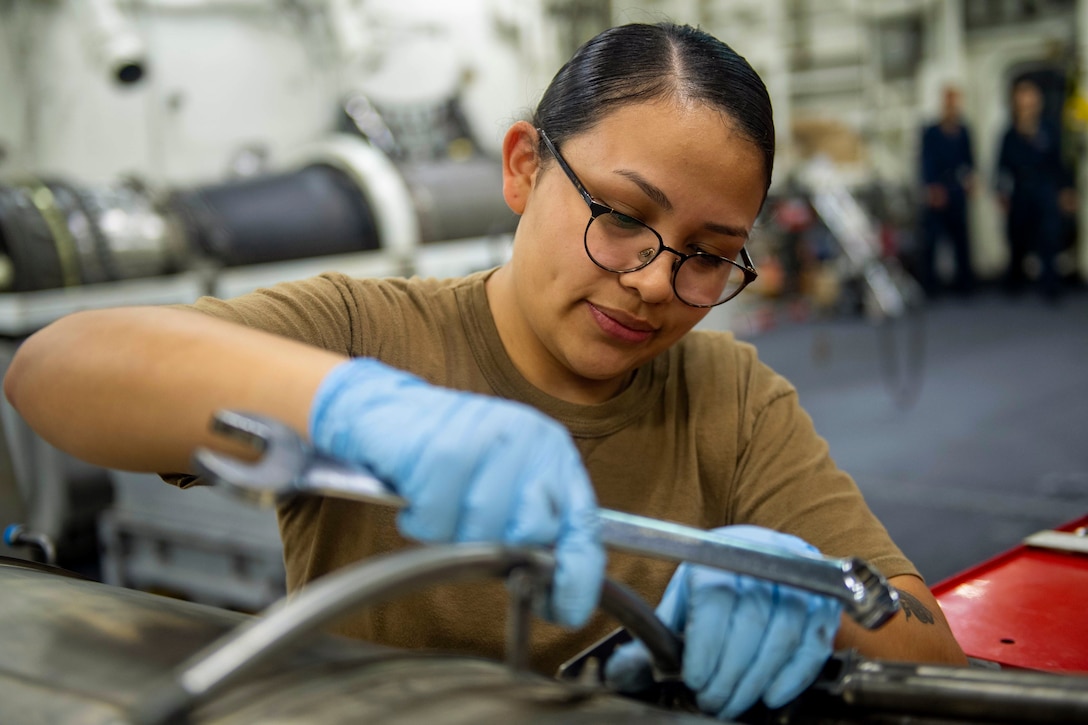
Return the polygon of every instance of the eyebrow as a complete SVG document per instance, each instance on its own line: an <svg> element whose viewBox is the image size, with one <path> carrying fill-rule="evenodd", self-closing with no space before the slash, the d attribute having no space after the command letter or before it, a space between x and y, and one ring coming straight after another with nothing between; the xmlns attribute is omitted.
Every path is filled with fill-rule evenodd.
<svg viewBox="0 0 1088 725"><path fill-rule="evenodd" d="M651 183L636 171L624 169L617 169L615 173L627 178L638 186L649 198L666 211L673 211L673 205L664 192L658 187ZM747 240L750 234L749 230L742 227L727 225L712 222L708 222L703 226L707 230L729 236L738 237Z"/></svg>
<svg viewBox="0 0 1088 725"><path fill-rule="evenodd" d="M651 183L635 171L623 169L616 169L616 173L632 181L653 201L667 211L671 211L674 208L671 202L662 190Z"/></svg>

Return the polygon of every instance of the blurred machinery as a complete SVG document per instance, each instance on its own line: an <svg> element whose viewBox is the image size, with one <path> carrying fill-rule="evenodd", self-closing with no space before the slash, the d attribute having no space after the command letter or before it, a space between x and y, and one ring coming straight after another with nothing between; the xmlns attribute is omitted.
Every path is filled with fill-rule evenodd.
<svg viewBox="0 0 1088 725"><path fill-rule="evenodd" d="M453 247L462 264L478 269L499 262L515 220L496 191L502 180L497 162L478 153L460 130L469 153L463 158L418 158L398 162L359 134L335 134L303 150L301 161L287 170L191 188L155 190L132 184L95 186L26 177L0 186L0 249L6 262L3 283L8 293L0 297L0 331L8 340L5 355L10 357L21 338L57 316L83 308L114 304L188 302L205 293L228 298L264 285L334 269L365 275L407 274L417 269L421 244L460 239ZM271 519L249 512L217 511L198 496L178 495L150 477L109 471L112 504L101 473L61 456L33 436L10 411L6 422L11 440L21 439L25 446L14 446L18 479L36 483L25 495L33 532L56 538L61 555L78 547L89 551L87 527L96 525L100 539L102 576L111 583L178 591L195 598L249 609L259 607L283 592L278 534Z"/></svg>
<svg viewBox="0 0 1088 725"><path fill-rule="evenodd" d="M925 297L921 286L906 270L892 245L884 244L886 233L837 176L835 169L826 159L818 158L805 167L802 175L813 209L839 245L844 268L842 277L860 288L861 305L867 318L876 324L880 333L882 371L888 389L898 406L907 407L915 400L921 386L924 356L924 318Z"/></svg>
<svg viewBox="0 0 1088 725"><path fill-rule="evenodd" d="M23 338L66 313L115 305L185 303L205 294L229 298L274 283L335 270L360 276L423 274L453 276L503 262L516 219L502 201L500 163L479 143L465 109L458 62L415 94L398 96L370 78L379 76L418 35L442 49L442 27L374 16L361 2L318 2L301 5L224 0L179 3L165 0L32 3L0 2L0 50L18 50L24 36L38 41L20 56L24 74L5 75L4 61L16 56L0 52L0 83L24 110L24 145L10 148L6 174L0 176L0 373ZM283 593L282 553L274 517L196 492L182 493L147 475L97 469L62 454L40 440L5 402L0 410L10 460L0 481L2 523L24 524L0 551L58 561L110 583L177 594L195 600L246 610L260 609ZM124 110L137 92L162 101L185 125L173 124L174 139L148 140L152 164L137 163L134 173L94 173L111 165L113 156L81 145L64 164L49 163L49 152L88 130L38 115L53 103L39 63L69 61L67 37L80 37L70 62L86 87L78 98L105 94L104 106ZM143 108L145 128L130 127L123 111L106 140L131 132L130 143L117 145L121 154L140 147L144 133L167 133L172 123ZM214 144L228 157L227 174L209 172L212 165L178 155L165 174L161 160L191 147L194 157ZM210 47L211 66L174 43L229 38L234 46ZM217 128L196 111L203 96L220 97L220 107L206 109ZM293 74L318 80L307 87L270 85ZM263 105L265 115L248 129L231 125ZM247 66L246 49L268 59L263 66ZM239 63L250 87L233 85ZM382 39L378 27L401 39L399 46ZM0 148L5 138L5 113L0 111ZM68 169L46 174L33 168Z"/></svg>
<svg viewBox="0 0 1088 725"><path fill-rule="evenodd" d="M925 294L908 270L909 256L902 251L899 236L909 234L913 224L910 202L897 199L895 189L876 186L854 190L848 187L835 165L822 155L798 167L783 188L769 196L759 239L772 271L772 295L791 305L799 305L794 317L847 315L865 317L879 333L880 361L887 389L898 406L907 407L914 402L922 382L925 343L924 322Z"/></svg>

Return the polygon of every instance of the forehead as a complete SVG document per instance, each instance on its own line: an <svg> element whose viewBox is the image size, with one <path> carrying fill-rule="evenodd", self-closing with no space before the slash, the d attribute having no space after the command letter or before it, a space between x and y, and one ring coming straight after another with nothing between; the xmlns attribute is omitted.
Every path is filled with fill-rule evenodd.
<svg viewBox="0 0 1088 725"><path fill-rule="evenodd" d="M626 105L604 116L593 128L565 141L561 151L579 174L589 173L598 179L632 170L663 190L673 203L716 215L721 213L720 208L728 208L732 214L744 217L743 224L750 227L763 201L767 172L762 152L729 115L700 103L689 103L666 100Z"/></svg>
<svg viewBox="0 0 1088 725"><path fill-rule="evenodd" d="M758 148L729 114L701 103L666 99L623 105L605 114L588 130L576 136L594 147L605 146L616 150L627 140L659 153L667 151L672 155L690 154L704 155L709 145L718 150L736 147L744 147L758 153Z"/></svg>
<svg viewBox="0 0 1088 725"><path fill-rule="evenodd" d="M1016 84L1014 88L1014 92L1021 97L1029 97L1033 98L1042 95L1039 89L1035 84L1028 81L1021 81Z"/></svg>

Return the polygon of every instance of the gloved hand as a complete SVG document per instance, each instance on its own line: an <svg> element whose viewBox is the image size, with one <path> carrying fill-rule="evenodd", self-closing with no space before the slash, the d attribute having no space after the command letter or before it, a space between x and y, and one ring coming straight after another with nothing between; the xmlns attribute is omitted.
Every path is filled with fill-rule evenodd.
<svg viewBox="0 0 1088 725"><path fill-rule="evenodd" d="M605 557L599 538L595 495L577 450L564 426L527 406L497 398L441 388L372 359L358 358L338 365L321 382L312 405L309 422L311 440L317 451L363 465L392 486L409 504L397 517L401 534L425 542L483 542L555 545L556 570L545 616L561 624L580 626L596 608L603 577Z"/></svg>
<svg viewBox="0 0 1088 725"><path fill-rule="evenodd" d="M729 720L750 708L761 696L767 707L776 708L788 703L813 682L833 650L833 641L839 625L842 608L837 600L755 578L697 565L682 564L673 576L657 609L657 616L675 632L685 637L682 674L685 684L696 693L698 705L704 712ZM644 689L652 683L649 653L637 640L618 648L606 664L606 680L618 690L631 693ZM798 538L755 526L731 526L714 530L749 541L807 552L816 552L815 548Z"/></svg>

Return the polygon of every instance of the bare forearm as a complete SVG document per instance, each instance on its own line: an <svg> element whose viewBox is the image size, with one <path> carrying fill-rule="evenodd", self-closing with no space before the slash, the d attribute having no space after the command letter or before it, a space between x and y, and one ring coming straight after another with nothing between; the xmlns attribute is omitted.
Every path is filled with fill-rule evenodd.
<svg viewBox="0 0 1088 725"><path fill-rule="evenodd" d="M938 604L921 579L913 576L899 576L891 579L891 583L900 593L901 609L892 620L876 631L865 630L845 616L836 641L836 649L855 649L865 656L882 659L905 661L956 664L967 664L966 657L956 641Z"/></svg>
<svg viewBox="0 0 1088 725"><path fill-rule="evenodd" d="M154 471L186 471L192 450L198 445L220 445L208 434L208 422L213 411L227 406L279 417L305 434L310 402L322 377L343 358L319 349L215 319L196 312L159 308L121 308L73 314L36 333L20 347L4 381L5 394L29 425L53 445L91 463L120 469Z"/></svg>

